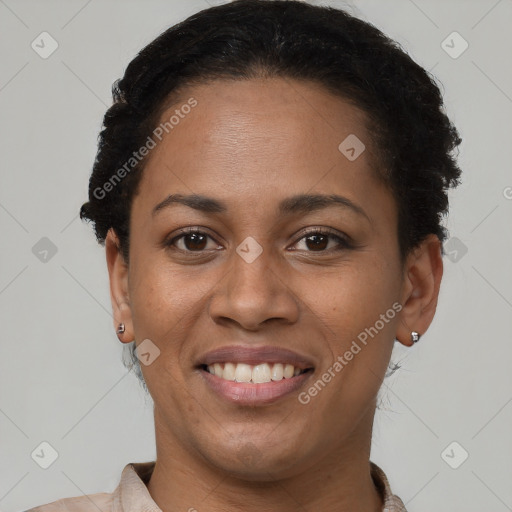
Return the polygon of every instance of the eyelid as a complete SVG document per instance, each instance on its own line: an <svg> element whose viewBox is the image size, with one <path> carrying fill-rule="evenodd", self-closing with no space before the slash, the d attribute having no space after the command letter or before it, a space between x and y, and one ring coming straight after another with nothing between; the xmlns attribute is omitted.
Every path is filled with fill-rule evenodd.
<svg viewBox="0 0 512 512"><path fill-rule="evenodd" d="M349 239L349 237L343 233L329 227L314 226L312 227L305 228L305 230L301 232L299 240L306 236L310 234L315 234L319 233L325 235L331 235L336 236L340 238Z"/></svg>

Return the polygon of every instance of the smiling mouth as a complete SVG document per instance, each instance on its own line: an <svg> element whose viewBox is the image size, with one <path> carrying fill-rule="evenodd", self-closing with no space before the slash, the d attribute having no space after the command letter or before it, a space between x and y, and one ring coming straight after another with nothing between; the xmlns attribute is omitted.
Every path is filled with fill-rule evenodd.
<svg viewBox="0 0 512 512"><path fill-rule="evenodd" d="M201 369L226 381L256 384L260 384L287 379L291 379L305 373L312 372L314 368L300 368L292 364L282 363L262 363L254 365L243 363L238 363L226 362L224 363L216 363L208 365L204 364L199 366Z"/></svg>

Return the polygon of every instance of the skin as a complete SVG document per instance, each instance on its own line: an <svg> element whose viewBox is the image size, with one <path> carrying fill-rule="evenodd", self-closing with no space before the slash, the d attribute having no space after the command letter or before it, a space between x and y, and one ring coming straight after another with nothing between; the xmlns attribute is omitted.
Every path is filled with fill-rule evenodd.
<svg viewBox="0 0 512 512"><path fill-rule="evenodd" d="M373 174L375 165L362 111L311 82L263 78L240 81L217 81L187 88L180 101L161 116L164 121L192 95L199 103L151 152L131 212L130 264L124 262L114 230L107 235L106 252L115 325L124 322L126 331L119 338L124 343L149 339L160 349L160 355L142 370L154 403L157 462L147 490L163 512L194 508L200 511L268 511L324 510L377 512L383 504L370 476L370 443L377 396L396 340L411 347L410 331L425 333L434 317L443 270L440 240L433 234L400 265L398 246L396 202L388 189ZM403 307L306 406L298 402L298 391L272 405L249 407L227 402L208 388L194 363L208 350L237 343L255 346L268 344L289 348L313 359L316 368L301 391L308 390L361 333L397 302ZM339 194L360 205L370 220L346 208L329 207L318 211L280 216L276 207L282 199L300 193ZM201 194L226 202L227 213L204 213L183 205L173 205L152 217L152 209L170 194ZM330 228L353 239L356 248L339 247L335 238L320 239L320 248L305 237L304 228ZM365 143L366 149L355 161L349 161L337 147L351 133ZM262 254L250 264L238 255L235 248L250 235L264 248ZM197 227L211 237L197 241L186 236L167 249L163 241L186 227Z"/></svg>

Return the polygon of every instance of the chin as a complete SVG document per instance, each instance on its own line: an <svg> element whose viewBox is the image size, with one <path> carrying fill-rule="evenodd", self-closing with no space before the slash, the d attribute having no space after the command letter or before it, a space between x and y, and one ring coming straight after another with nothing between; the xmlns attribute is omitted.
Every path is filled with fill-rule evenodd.
<svg viewBox="0 0 512 512"><path fill-rule="evenodd" d="M294 447L289 443L280 442L271 443L260 435L254 442L247 440L235 444L232 439L228 439L226 443L221 442L217 444L210 442L206 445L202 455L218 470L241 480L267 482L290 477L305 471L308 459L304 445L299 443L293 443ZM212 445L216 447L215 452L211 451ZM296 447L300 445L300 450Z"/></svg>

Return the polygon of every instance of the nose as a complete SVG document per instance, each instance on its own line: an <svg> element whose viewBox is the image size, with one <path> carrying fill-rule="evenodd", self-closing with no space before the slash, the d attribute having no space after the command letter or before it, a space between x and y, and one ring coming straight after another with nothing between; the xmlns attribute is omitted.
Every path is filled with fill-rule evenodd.
<svg viewBox="0 0 512 512"><path fill-rule="evenodd" d="M254 261L248 262L235 253L229 263L230 267L228 272L220 282L213 293L209 308L212 319L217 323L234 322L244 329L252 331L258 330L262 324L271 320L291 325L297 321L299 314L299 301L287 282L285 273L279 271L279 265L271 262L271 256L264 250Z"/></svg>

